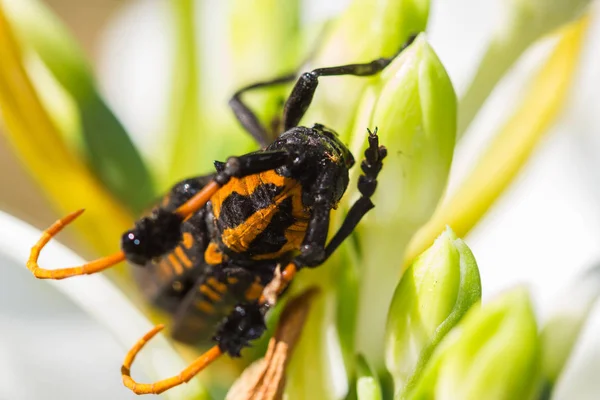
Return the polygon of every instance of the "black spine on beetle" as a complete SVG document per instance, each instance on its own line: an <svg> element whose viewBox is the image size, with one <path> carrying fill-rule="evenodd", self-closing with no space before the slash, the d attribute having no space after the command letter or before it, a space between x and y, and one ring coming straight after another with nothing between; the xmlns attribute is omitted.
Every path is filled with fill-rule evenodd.
<svg viewBox="0 0 600 400"><path fill-rule="evenodd" d="M165 210L161 208L157 208L150 216L144 217L137 221L134 229L127 231L122 237L121 246L129 262L139 265L144 265L154 258L160 256L176 247L180 241L182 236L181 227L182 219L178 214Z"/></svg>

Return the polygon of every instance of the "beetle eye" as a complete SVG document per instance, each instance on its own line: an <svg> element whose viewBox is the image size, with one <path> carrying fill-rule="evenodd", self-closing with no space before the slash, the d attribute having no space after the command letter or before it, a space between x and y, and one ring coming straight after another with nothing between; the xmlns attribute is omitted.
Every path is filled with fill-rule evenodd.
<svg viewBox="0 0 600 400"><path fill-rule="evenodd" d="M145 265L149 260L147 256L148 251L147 246L146 239L145 241L136 228L125 233L122 237L121 246L126 255L128 261L134 264L141 265Z"/></svg>
<svg viewBox="0 0 600 400"><path fill-rule="evenodd" d="M144 265L153 258L161 255L174 248L181 239L181 224L182 220L179 215L159 208L151 215L143 218L138 221L134 229L128 231L122 236L121 245L126 258L132 263L140 265Z"/></svg>

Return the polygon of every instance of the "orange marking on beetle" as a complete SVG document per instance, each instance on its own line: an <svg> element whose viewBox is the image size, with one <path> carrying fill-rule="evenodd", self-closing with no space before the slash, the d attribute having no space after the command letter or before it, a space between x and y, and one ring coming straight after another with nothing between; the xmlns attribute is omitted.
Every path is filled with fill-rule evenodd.
<svg viewBox="0 0 600 400"><path fill-rule="evenodd" d="M214 302L218 302L222 299L221 294L218 293L213 290L208 286L204 284L203 284L199 286L199 291L206 296L211 300Z"/></svg>
<svg viewBox="0 0 600 400"><path fill-rule="evenodd" d="M223 294L227 291L227 285L219 281L213 277L209 277L206 282L209 285L215 290Z"/></svg>
<svg viewBox="0 0 600 400"><path fill-rule="evenodd" d="M284 235L286 239L286 243L276 252L255 255L251 257L254 260L266 260L279 258L289 252L299 249L304 239L308 224L308 221L297 221L285 230Z"/></svg>
<svg viewBox="0 0 600 400"><path fill-rule="evenodd" d="M288 178L282 176L277 174L274 170L269 170L263 172L259 174L259 178L262 184L272 184L276 186L285 186L289 181L293 181L292 179Z"/></svg>
<svg viewBox="0 0 600 400"><path fill-rule="evenodd" d="M168 259L174 269L176 274L179 275L183 274L183 268L177 257L172 253L168 255Z"/></svg>
<svg viewBox="0 0 600 400"><path fill-rule="evenodd" d="M264 179L263 184L270 183L269 179L274 180L276 184L283 187L283 190L273 199L273 203L264 208L258 210L239 225L233 228L226 229L222 232L221 239L224 245L236 253L242 253L248 250L253 240L260 234L267 229L273 217L277 212L280 205L287 197L292 197L292 202L294 217L309 218L301 202L302 190L301 186L296 180L279 176L273 171L268 171L260 174L260 178ZM294 204L298 210L294 213Z"/></svg>
<svg viewBox="0 0 600 400"><path fill-rule="evenodd" d="M192 262L180 246L179 246L175 248L175 254L184 265L187 269L193 266Z"/></svg>
<svg viewBox="0 0 600 400"><path fill-rule="evenodd" d="M196 308L202 311L207 314L213 314L215 313L215 309L213 305L204 300L203 300L195 302L195 304Z"/></svg>
<svg viewBox="0 0 600 400"><path fill-rule="evenodd" d="M227 277L227 280L228 284L234 285L238 283L239 281L239 279L234 277Z"/></svg>
<svg viewBox="0 0 600 400"><path fill-rule="evenodd" d="M215 218L219 218L222 202L232 194L235 192L243 196L251 195L261 182L257 174L251 175L242 178L232 178L214 194L211 198L212 207Z"/></svg>
<svg viewBox="0 0 600 400"><path fill-rule="evenodd" d="M295 185L297 181L278 175L274 170L271 170L260 173L247 176L243 178L233 178L211 197L211 201L213 209L213 214L215 218L219 218L223 201L235 192L243 196L248 196L255 192L258 187L265 184L271 184L278 187L291 186Z"/></svg>
<svg viewBox="0 0 600 400"><path fill-rule="evenodd" d="M257 282L253 282L250 287L246 290L245 295L246 300L251 301L253 301L259 298L263 292L264 286Z"/></svg>
<svg viewBox="0 0 600 400"><path fill-rule="evenodd" d="M265 208L258 210L244 221L243 223L234 228L228 228L223 231L221 237L223 244L236 253L242 253L247 251L252 241L269 226L270 223L278 208L278 203L272 204Z"/></svg>
<svg viewBox="0 0 600 400"><path fill-rule="evenodd" d="M216 265L221 264L223 261L223 255L219 249L217 244L213 242L210 242L205 251L204 256L205 261L207 264Z"/></svg>
<svg viewBox="0 0 600 400"><path fill-rule="evenodd" d="M184 232L183 235L183 245L184 245L186 249L191 249L193 246L195 241L192 234L188 232Z"/></svg>

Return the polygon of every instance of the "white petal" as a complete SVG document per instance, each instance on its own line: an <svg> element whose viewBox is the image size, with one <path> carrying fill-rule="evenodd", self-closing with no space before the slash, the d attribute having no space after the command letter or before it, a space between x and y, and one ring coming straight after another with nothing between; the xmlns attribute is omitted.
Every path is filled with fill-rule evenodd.
<svg viewBox="0 0 600 400"><path fill-rule="evenodd" d="M64 310L48 310L47 304L38 304L32 300L23 311L23 325L33 330L18 338L13 330L4 327L12 327L10 310L23 305L9 303L17 299L4 298L0 311L1 335L6 335L7 339L21 341L20 347L27 353L22 358L39 365L35 370L41 374L33 377L30 370L16 380L2 375L2 379L9 380L10 386L0 384L0 388L16 391L5 397L0 390L0 398L40 398L40 389L46 398L53 397L44 391L56 386L57 393L71 393L73 400L82 398L81 392L77 396L71 385L77 386L79 376L67 375L68 368L61 374L61 363L70 362L77 363L87 361L81 365L82 376L87 371L94 376L108 374L115 387L116 392L124 399L133 396L126 388L117 391L116 387L121 385L120 366L126 351L146 332L153 326L111 282L100 274L80 277L59 281L38 281L24 268L30 249L40 236L41 232L10 215L0 212L0 260L5 262L4 268L20 265L31 278L23 287L11 287L11 282L5 278L12 273L2 272L2 284L7 285L14 292L20 292L28 299L52 299L53 295L46 293L48 284L64 294L76 305L107 329L121 346L118 350L107 336L93 330L102 328L90 322L75 320L71 317L64 318ZM185 365L168 342L162 335L158 335L140 355L136 364L141 367L150 379L164 378L178 373ZM86 262L70 250L53 240L46 246L40 258L40 265L57 267L78 265ZM167 392L169 396L193 395L199 390L199 384L192 381L181 389ZM100 395L100 389L88 387L89 392L84 398L114 398ZM14 350L12 342L3 339L0 343L0 355L9 350ZM0 371L6 369L16 374L5 357L0 356ZM104 356L105 350L114 355L120 351L121 359L117 361L110 358L111 367ZM63 381L53 382L46 376L62 377ZM56 367L44 372L43 365L52 365L53 360ZM31 382L36 382L44 387L32 387ZM78 354L61 353L77 349ZM40 309L53 314L39 315ZM25 384L16 386L19 380L25 379ZM139 374L138 368L134 368L133 375ZM54 352L59 345L62 351ZM95 357L101 357L97 364ZM144 381L140 375L139 380Z"/></svg>

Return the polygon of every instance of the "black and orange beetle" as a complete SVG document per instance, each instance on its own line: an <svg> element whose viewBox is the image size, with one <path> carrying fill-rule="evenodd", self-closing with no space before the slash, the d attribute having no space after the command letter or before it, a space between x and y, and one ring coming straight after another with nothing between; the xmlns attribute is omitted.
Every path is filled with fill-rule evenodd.
<svg viewBox="0 0 600 400"><path fill-rule="evenodd" d="M260 337L265 331L264 316L300 268L321 265L351 233L365 214L374 207L370 199L374 192L387 150L378 144L377 131L369 131L368 144L361 166L363 172L358 181L359 199L354 203L336 234L327 242L331 210L337 206L349 183L349 169L354 165L354 158L335 132L319 124L309 127L297 126L310 104L320 77L342 75L369 76L381 72L395 57L376 59L369 63L316 69L299 77L284 107L282 123L284 131L270 144L267 130L241 99L244 92L295 81L295 74L240 89L229 102L238 121L262 145L262 150L229 159L225 163L215 162L216 173L185 180L175 185L159 206L149 215L137 221L134 228L123 235L120 252L78 267L53 270L39 268L37 261L41 249L54 235L83 212L78 211L58 221L48 229L33 248L27 265L37 278L58 279L98 272L125 260L138 266L135 273L143 290L153 303L171 313L174 319L172 334L175 339L192 344L212 339L218 343L178 375L152 384L139 384L129 376L131 363L144 344L163 327L156 327L137 343L126 356L122 369L124 384L137 394L158 393L186 382L224 352L235 358L248 343Z"/></svg>

